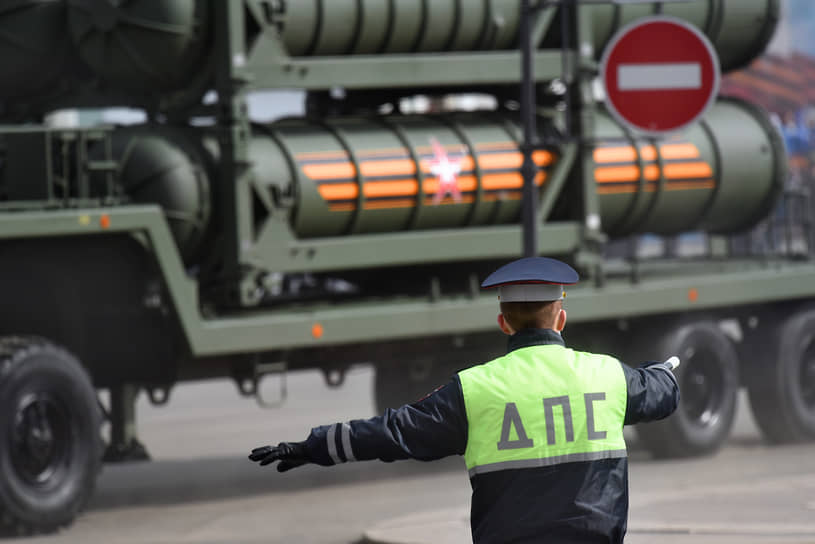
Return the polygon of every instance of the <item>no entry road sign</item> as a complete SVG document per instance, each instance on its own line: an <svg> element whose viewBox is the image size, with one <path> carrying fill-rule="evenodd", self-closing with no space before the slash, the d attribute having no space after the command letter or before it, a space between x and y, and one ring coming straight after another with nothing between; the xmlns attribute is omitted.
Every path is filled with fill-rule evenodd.
<svg viewBox="0 0 815 544"><path fill-rule="evenodd" d="M673 17L655 16L640 19L620 30L608 45L601 61L601 77L609 110L621 122L637 131L653 135L661 135L675 131L695 121L705 113L717 96L720 82L720 69L718 57L708 38L692 25Z"/></svg>

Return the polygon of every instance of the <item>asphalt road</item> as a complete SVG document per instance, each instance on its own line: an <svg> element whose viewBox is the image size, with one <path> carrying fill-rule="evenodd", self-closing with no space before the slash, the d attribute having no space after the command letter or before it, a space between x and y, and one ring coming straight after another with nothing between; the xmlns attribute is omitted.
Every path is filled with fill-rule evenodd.
<svg viewBox="0 0 815 544"><path fill-rule="evenodd" d="M295 373L288 380L289 401L279 409L261 410L252 400L240 398L233 383L220 381L184 385L174 391L168 406L154 409L142 399L138 409L142 438L155 459L151 462L106 467L98 483L98 489L88 509L73 526L57 535L27 539L26 543L152 543L232 544L270 542L344 544L360 542L362 536L407 535L408 541L447 544L467 542L466 513L470 490L462 460L456 458L435 462L359 463L330 468L305 467L283 474L251 464L245 456L256 445L304 438L312 425L373 415L371 370L362 366L349 374L346 384L338 389L327 389L317 372ZM815 542L815 446L764 447L743 403L729 446L713 457L657 463L631 442L631 510L628 543Z"/></svg>

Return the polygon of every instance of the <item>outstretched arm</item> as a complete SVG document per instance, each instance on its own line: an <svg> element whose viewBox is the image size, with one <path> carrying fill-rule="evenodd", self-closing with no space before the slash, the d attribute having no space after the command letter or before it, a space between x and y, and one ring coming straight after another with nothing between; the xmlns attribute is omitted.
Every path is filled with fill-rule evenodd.
<svg viewBox="0 0 815 544"><path fill-rule="evenodd" d="M673 413L678 405L680 395L678 383L673 371L679 364L678 358L672 357L666 362L648 362L643 364L638 368L632 368L622 364L627 383L627 403L625 421L626 425L663 419Z"/></svg>
<svg viewBox="0 0 815 544"><path fill-rule="evenodd" d="M278 471L283 472L310 462L304 442L284 442L275 447L271 446L264 446L253 449L249 457L250 460L258 462L262 467L276 461L280 461L277 466Z"/></svg>
<svg viewBox="0 0 815 544"><path fill-rule="evenodd" d="M427 461L465 452L467 437L467 423L460 383L457 376L444 386L417 402L395 409L387 409L383 415L365 420L355 420L313 428L308 438L304 442L282 443L276 447L266 446L254 449L249 458L263 465L280 460L277 468L281 472L306 463L313 463L328 466L345 462L378 459L386 462L410 458Z"/></svg>

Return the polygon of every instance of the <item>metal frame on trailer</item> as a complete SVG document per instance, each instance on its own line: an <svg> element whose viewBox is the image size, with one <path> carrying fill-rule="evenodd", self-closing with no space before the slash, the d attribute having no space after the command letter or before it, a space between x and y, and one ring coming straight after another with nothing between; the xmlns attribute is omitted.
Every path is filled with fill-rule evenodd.
<svg viewBox="0 0 815 544"><path fill-rule="evenodd" d="M31 211L0 215L0 239L55 236L95 235L114 232L128 232L142 236L155 256L173 306L177 313L193 356L197 357L232 353L307 348L364 342L380 337L391 339L470 333L491 329L496 307L495 294L441 295L437 300L391 300L385 305L379 300L286 307L218 317L202 317L196 282L187 275L162 211L158 206L129 206L55 211ZM726 308L732 311L753 304L815 298L815 263L784 260L734 259L682 264L683 277L675 276L676 262L640 263L635 276L631 266L622 264L609 270L604 286L579 285L570 289L566 300L570 322L579 323ZM516 239L515 251L520 251L520 229L516 228L506 236ZM314 334L314 325L320 325L320 336Z"/></svg>
<svg viewBox="0 0 815 544"><path fill-rule="evenodd" d="M30 209L0 215L0 238L83 235L105 232L130 232L145 240L158 265L193 356L318 347L369 341L373 338L398 338L445 335L490 330L495 306L494 297L466 287L454 294L440 293L373 301L352 301L257 307L255 278L242 276L246 264L260 268L273 262L275 272L316 272L429 262L452 262L485 258L510 259L523 253L522 226L514 225L303 239L294 237L284 213L272 213L265 227L270 234L261 254L255 246L249 197L253 181L248 165L249 124L244 95L254 89L296 86L319 90L335 85L367 87L372 82L355 76L374 64L385 71L396 65L409 72L414 63L429 62L442 69L427 78L436 85L457 77L459 83L472 82L466 58L503 69L491 75L489 82L517 82L521 71L521 52L484 52L437 55L388 55L387 59L364 57L294 59L286 55L270 20L255 21L261 30L247 50L246 17L261 17L259 0L237 2L216 2L217 130L222 151L217 188L226 242L223 283L234 286L235 306L249 307L211 312L204 316L197 281L188 275L160 207L145 205L82 206L82 202L73 202L70 209ZM677 280L657 265L632 263L619 272L600 269L603 235L591 220L598 206L588 166L593 139L591 75L597 70L589 35L590 14L564 9L561 24L570 30L561 52L537 51L525 82L527 88L536 81L563 78L570 90L564 97L569 112L565 139L558 142L560 158L538 203L538 251L572 256L594 279L571 291L568 302L573 323L795 298L815 297L815 290L806 281L815 271L810 263L790 263L783 260L707 261L700 264L680 263L687 274ZM584 221L554 223L545 221L573 168L582 168ZM556 5L575 6L576 1L538 2L539 14L527 30L536 44L555 21ZM344 66L344 72L327 79L322 69L331 64ZM735 296L735 286L743 287L750 296ZM113 168L108 161L97 161L98 168ZM321 325L322 335L312 334L315 323ZM526 152L534 150L534 140L523 147ZM391 84L407 84L409 80L396 78ZM271 65L285 75L277 80ZM473 285L472 278L462 278L462 285ZM617 0L621 3L645 3L641 0ZM689 290L704 294L691 300ZM527 103L524 115L532 115ZM782 274L788 281L775 281Z"/></svg>
<svg viewBox="0 0 815 544"><path fill-rule="evenodd" d="M364 267L379 264L406 264L444 260L464 260L489 253L499 259L519 254L514 237L520 234L516 227L471 228L458 230L415 231L372 236L356 236L343 239L321 239L299 240L292 236L283 218L275 215L269 224L279 245L277 249L266 247L263 255L258 254L251 231L251 209L248 192L252 184L252 174L245 168L250 132L246 115L245 93L255 90L295 88L327 90L336 87L351 89L411 87L418 81L432 86L516 84L521 78L521 51L509 51L430 54L293 58L287 54L275 29L274 17L269 18L258 0L245 0L241 2L216 3L217 82L220 141L224 151L219 184L228 260L223 280L234 281L240 277L241 263L274 262L277 270L317 270ZM585 240L601 239L595 228L588 232L578 223L551 224L544 221L539 224L537 252L570 254L578 250ZM558 163L540 196L540 216L547 217L578 156L573 142L560 142ZM560 76L564 66L574 65L572 47L558 50L539 50L531 61L537 80L552 80ZM555 18L553 5L546 10L546 16L538 18L530 30L539 41ZM252 278L241 278L242 287L235 290L238 305L251 305ZM588 202L585 207L588 214L597 209L593 191L584 191ZM247 16L261 30L251 41L247 34ZM583 46L584 56L591 56L591 50Z"/></svg>

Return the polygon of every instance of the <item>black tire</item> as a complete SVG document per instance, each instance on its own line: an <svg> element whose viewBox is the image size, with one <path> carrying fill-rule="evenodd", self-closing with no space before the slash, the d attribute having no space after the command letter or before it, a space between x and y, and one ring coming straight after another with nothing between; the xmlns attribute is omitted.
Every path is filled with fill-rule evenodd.
<svg viewBox="0 0 815 544"><path fill-rule="evenodd" d="M685 324L673 331L664 334L658 344L657 353L666 358L671 355L677 355L682 362L676 374L680 387L681 400L675 413L664 420L637 425L637 434L642 443L654 456L659 458L696 456L711 453L719 449L729 436L735 416L737 395L739 386L738 358L733 344L712 321Z"/></svg>
<svg viewBox="0 0 815 544"><path fill-rule="evenodd" d="M101 464L102 444L100 433L101 416L95 391L87 374L76 358L63 349L38 338L5 337L0 339L0 529L5 534L23 535L41 532L52 532L72 522L91 496Z"/></svg>
<svg viewBox="0 0 815 544"><path fill-rule="evenodd" d="M433 361L429 358L421 358L410 362L398 364L393 363L377 365L375 371L374 389L375 407L378 413L382 413L388 408L397 408L403 405L412 403L422 398L448 382L456 372L465 367L448 363L442 364Z"/></svg>
<svg viewBox="0 0 815 544"><path fill-rule="evenodd" d="M754 418L764 437L769 443L789 443L815 441L815 309L809 308L795 314L783 321L769 333L761 349L755 349L748 360L750 371L746 379L749 400Z"/></svg>

